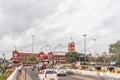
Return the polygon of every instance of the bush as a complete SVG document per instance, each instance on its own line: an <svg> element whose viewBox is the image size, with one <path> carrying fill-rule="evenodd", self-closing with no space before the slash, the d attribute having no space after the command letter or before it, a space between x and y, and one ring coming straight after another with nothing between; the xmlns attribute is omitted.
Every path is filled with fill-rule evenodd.
<svg viewBox="0 0 120 80"><path fill-rule="evenodd" d="M3 73L5 74L0 74L0 80L5 80L11 75L8 73Z"/></svg>

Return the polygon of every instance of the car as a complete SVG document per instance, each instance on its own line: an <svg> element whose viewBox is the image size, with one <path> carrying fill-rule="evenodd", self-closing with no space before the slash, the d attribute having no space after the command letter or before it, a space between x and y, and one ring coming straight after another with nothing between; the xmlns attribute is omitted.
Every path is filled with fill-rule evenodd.
<svg viewBox="0 0 120 80"><path fill-rule="evenodd" d="M46 69L44 70L40 73L38 75L40 80L58 80L58 76L57 72L53 69Z"/></svg>
<svg viewBox="0 0 120 80"><path fill-rule="evenodd" d="M58 67L55 69L59 76L60 75L64 75L65 77L66 73L66 68L61 66L62 67Z"/></svg>

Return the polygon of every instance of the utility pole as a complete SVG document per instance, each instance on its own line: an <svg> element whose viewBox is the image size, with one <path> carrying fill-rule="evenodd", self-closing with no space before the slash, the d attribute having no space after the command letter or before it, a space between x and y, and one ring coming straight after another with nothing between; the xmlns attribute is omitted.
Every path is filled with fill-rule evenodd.
<svg viewBox="0 0 120 80"><path fill-rule="evenodd" d="M3 55L3 58L4 70L6 70L5 67L5 53L1 54Z"/></svg>
<svg viewBox="0 0 120 80"><path fill-rule="evenodd" d="M97 57L96 51L96 47L95 43L96 39L93 39L94 43L94 53Z"/></svg>
<svg viewBox="0 0 120 80"><path fill-rule="evenodd" d="M86 62L86 36L88 35L84 34L83 33L84 41L84 56L85 54L84 58L85 64Z"/></svg>

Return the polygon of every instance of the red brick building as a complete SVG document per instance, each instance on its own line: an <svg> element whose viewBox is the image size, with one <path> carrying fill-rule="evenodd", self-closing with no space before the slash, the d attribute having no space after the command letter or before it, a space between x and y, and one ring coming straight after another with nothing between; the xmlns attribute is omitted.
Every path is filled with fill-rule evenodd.
<svg viewBox="0 0 120 80"><path fill-rule="evenodd" d="M49 62L51 60L62 62L65 62L65 53L55 53L51 52L45 53L41 51L42 52L35 53L34 52L35 56L36 54L37 60L42 61L48 61ZM33 54L33 53L31 53L19 52L15 50L15 51L12 52L12 58L13 62L18 62L19 63L21 58L26 57L28 57Z"/></svg>

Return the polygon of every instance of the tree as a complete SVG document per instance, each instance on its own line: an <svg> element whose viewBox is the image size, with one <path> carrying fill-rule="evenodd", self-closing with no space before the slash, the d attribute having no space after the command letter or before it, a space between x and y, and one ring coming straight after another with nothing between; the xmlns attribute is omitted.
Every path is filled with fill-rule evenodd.
<svg viewBox="0 0 120 80"><path fill-rule="evenodd" d="M98 57L97 57L95 61L100 62L106 62L106 57L102 56Z"/></svg>
<svg viewBox="0 0 120 80"><path fill-rule="evenodd" d="M112 53L114 55L110 57L110 61L114 60L115 61L119 64L120 64L120 41L115 42L117 43L111 44L109 46L109 53Z"/></svg>
<svg viewBox="0 0 120 80"><path fill-rule="evenodd" d="M5 72L5 70L1 64L0 67L0 74Z"/></svg>
<svg viewBox="0 0 120 80"><path fill-rule="evenodd" d="M24 62L25 61L25 57L21 57L20 60L20 62Z"/></svg>
<svg viewBox="0 0 120 80"><path fill-rule="evenodd" d="M32 62L36 62L37 58L35 54L33 54L28 57L28 61Z"/></svg>
<svg viewBox="0 0 120 80"><path fill-rule="evenodd" d="M120 51L120 41L115 42L117 43L111 44L109 46L109 52L115 54L119 53Z"/></svg>
<svg viewBox="0 0 120 80"><path fill-rule="evenodd" d="M79 60L79 56L80 56L78 52L74 51L69 51L71 52L67 52L65 55L65 59L66 57L67 62L75 62Z"/></svg>

